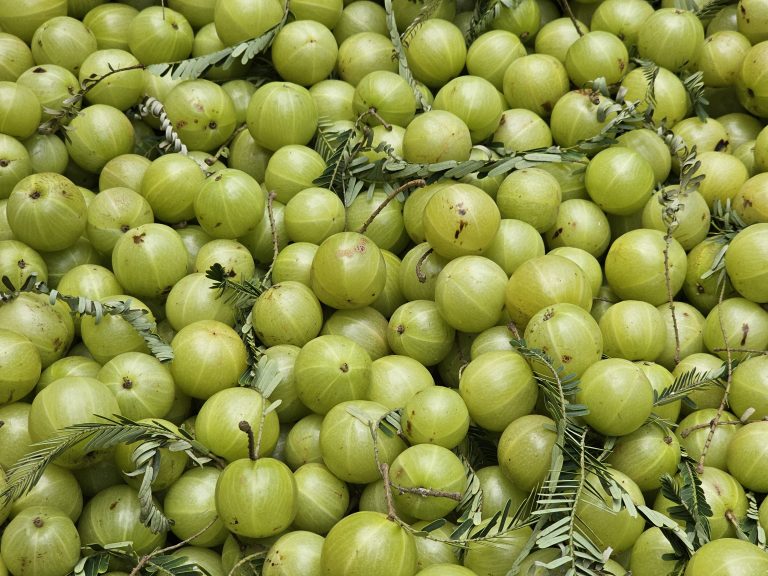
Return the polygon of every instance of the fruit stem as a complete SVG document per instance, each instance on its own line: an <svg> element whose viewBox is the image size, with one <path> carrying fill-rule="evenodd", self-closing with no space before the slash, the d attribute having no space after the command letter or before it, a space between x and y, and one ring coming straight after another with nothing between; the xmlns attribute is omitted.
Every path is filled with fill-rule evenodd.
<svg viewBox="0 0 768 576"><path fill-rule="evenodd" d="M414 494L423 497L441 497L451 499L460 502L462 498L462 494L458 492L451 492L422 487L421 486L415 487L409 487L401 486L390 482L390 486L396 490L401 494Z"/></svg>
<svg viewBox="0 0 768 576"><path fill-rule="evenodd" d="M388 194L382 203L378 205L368 218L357 231L359 234L364 234L369 226L378 215L382 212L385 207L401 193L411 188L426 186L426 181L423 179L417 179L406 182L402 185Z"/></svg>
<svg viewBox="0 0 768 576"><path fill-rule="evenodd" d="M560 4L562 10L567 14L574 26L577 32L580 37L584 35L583 31L581 30L569 4L568 0L558 0L558 4Z"/></svg>
<svg viewBox="0 0 768 576"><path fill-rule="evenodd" d="M433 248L430 247L428 250L427 249L418 260L415 268L418 281L422 284L427 282L427 277L423 270L423 265L429 255L433 252Z"/></svg>
<svg viewBox="0 0 768 576"><path fill-rule="evenodd" d="M384 484L386 507L387 505L387 520L393 521L398 517L394 506L394 502L392 494L392 486L389 475L389 466L386 462L379 464L379 468Z"/></svg>
<svg viewBox="0 0 768 576"><path fill-rule="evenodd" d="M270 224L271 235L273 250L273 257L272 262L265 278L271 278L272 269L279 253L279 241L273 206L274 201L277 195L276 190L271 190L267 197L267 211Z"/></svg>
<svg viewBox="0 0 768 576"><path fill-rule="evenodd" d="M246 434L248 439L248 448L249 458L253 461L257 460L258 456L258 451L254 437L253 431L251 425L246 421L244 420L239 422L238 428Z"/></svg>

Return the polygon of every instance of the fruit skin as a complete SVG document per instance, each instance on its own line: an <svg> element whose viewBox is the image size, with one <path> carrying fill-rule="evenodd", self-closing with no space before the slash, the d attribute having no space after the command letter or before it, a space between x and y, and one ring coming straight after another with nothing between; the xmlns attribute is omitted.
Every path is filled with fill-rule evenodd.
<svg viewBox="0 0 768 576"><path fill-rule="evenodd" d="M35 506L22 511L4 528L0 545L0 564L4 563L14 576L64 576L72 570L79 559L81 540L73 521L57 508L42 506Z"/></svg>
<svg viewBox="0 0 768 576"><path fill-rule="evenodd" d="M221 473L217 481L215 493L216 509L222 521L230 532L250 538L263 538L279 534L290 526L297 513L296 483L293 474L285 464L273 458L260 458L256 460L243 458L230 463Z"/></svg>
<svg viewBox="0 0 768 576"><path fill-rule="evenodd" d="M40 354L32 342L23 335L0 327L0 406L16 401L21 399L34 389L35 384L40 376L42 368Z"/></svg>
<svg viewBox="0 0 768 576"><path fill-rule="evenodd" d="M738 233L731 242L725 256L726 269L734 287L742 296L756 303L768 303L768 223L757 223L749 226Z"/></svg>
<svg viewBox="0 0 768 576"><path fill-rule="evenodd" d="M321 555L321 575L326 576L412 576L416 571L416 547L412 535L382 513L370 511L361 511L347 516L337 523L326 536ZM350 550L354 550L355 554L350 554Z"/></svg>
<svg viewBox="0 0 768 576"><path fill-rule="evenodd" d="M768 422L758 421L744 426L733 435L727 451L727 462L728 470L746 489L765 493L768 489L768 466L766 466L766 435L768 435Z"/></svg>
<svg viewBox="0 0 768 576"><path fill-rule="evenodd" d="M687 564L684 576L744 576L748 574L765 574L768 569L768 555L754 544L733 538L721 538L707 543L698 550Z"/></svg>
<svg viewBox="0 0 768 576"><path fill-rule="evenodd" d="M501 469L505 476L510 479L517 488L529 492L546 478L551 466L551 453L556 440L556 434L554 430L555 421L545 416L532 414L521 417L509 424L502 434L498 446L498 458Z"/></svg>

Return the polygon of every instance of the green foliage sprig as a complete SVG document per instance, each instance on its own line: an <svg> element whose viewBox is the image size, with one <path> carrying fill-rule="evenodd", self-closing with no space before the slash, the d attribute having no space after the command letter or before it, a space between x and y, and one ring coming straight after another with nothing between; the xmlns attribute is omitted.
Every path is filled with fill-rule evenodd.
<svg viewBox="0 0 768 576"><path fill-rule="evenodd" d="M212 53L197 57L169 63L152 64L146 67L148 71L159 76L169 76L173 79L193 79L201 77L210 69L214 67L219 67L226 70L235 62L239 60L242 64L246 64L267 50L273 42L277 34L286 24L289 15L290 1L285 0L283 15L279 22L259 36Z"/></svg>
<svg viewBox="0 0 768 576"><path fill-rule="evenodd" d="M212 461L222 466L223 461L181 428L177 433L158 422L140 423L119 415L110 417L98 416L103 422L91 422L71 425L62 429L54 436L31 445L33 449L7 470L7 486L0 495L0 499L6 504L21 497L34 487L47 467L70 448L85 442L84 451L101 451L123 444L129 444L137 442L150 443L144 450L141 446L133 455L134 460L144 472L145 479L150 476L149 481L143 481L139 492L142 522L154 532L168 531L172 523L153 502L151 491L151 479L158 471L158 450L166 448L172 451L182 451L197 464L202 466Z"/></svg>
<svg viewBox="0 0 768 576"><path fill-rule="evenodd" d="M668 509L671 518L684 522L687 535L696 550L710 540L709 518L713 515L712 509L706 501L698 471L696 462L685 456L678 466L678 474L679 480L667 474L663 475L661 479L661 494L675 504Z"/></svg>
<svg viewBox="0 0 768 576"><path fill-rule="evenodd" d="M398 62L399 75L404 78L412 89L418 106L421 110L428 111L431 107L426 100L411 72L405 52L405 47L398 31L392 5L392 0L384 0L384 6L386 14L386 21L389 35L395 50L395 56ZM417 28L421 21L437 8L439 0L427 0L422 11L418 16L422 16L422 20L416 23ZM415 28L409 31L410 35Z"/></svg>
<svg viewBox="0 0 768 576"><path fill-rule="evenodd" d="M37 276L33 273L27 278L22 286L18 288L14 287L7 275L2 277L2 283L10 292L0 293L0 303L11 301L23 292L48 295L50 304L55 305L57 301L63 302L69 307L72 314L80 316L86 315L94 317L97 324L106 315L118 316L130 324L137 333L141 335L150 351L158 360L165 363L173 360L173 349L157 334L155 321L150 321L147 310L132 308L130 299L107 304L80 296L75 296L60 294L57 290L49 288L45 282L37 281Z"/></svg>
<svg viewBox="0 0 768 576"><path fill-rule="evenodd" d="M727 374L727 367L724 362L722 366L719 370L703 371L694 369L684 372L677 376L671 384L659 392L654 390L654 406L659 406L678 401L682 401L687 406L692 409L696 409L694 402L688 397L691 392L698 390L715 386L723 387L723 381Z"/></svg>

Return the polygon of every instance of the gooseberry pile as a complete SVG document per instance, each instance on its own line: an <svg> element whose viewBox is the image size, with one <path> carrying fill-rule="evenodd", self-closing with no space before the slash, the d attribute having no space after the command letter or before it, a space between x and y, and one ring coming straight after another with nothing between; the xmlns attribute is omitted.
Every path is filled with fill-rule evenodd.
<svg viewBox="0 0 768 576"><path fill-rule="evenodd" d="M333 576L768 575L768 126L768 1L508 0L17 0L0 8L0 506L0 576L121 574Z"/></svg>

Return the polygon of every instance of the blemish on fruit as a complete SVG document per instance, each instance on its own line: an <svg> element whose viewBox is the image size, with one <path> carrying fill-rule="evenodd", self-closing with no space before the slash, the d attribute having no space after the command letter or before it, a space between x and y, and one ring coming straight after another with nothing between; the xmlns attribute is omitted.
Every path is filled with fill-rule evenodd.
<svg viewBox="0 0 768 576"><path fill-rule="evenodd" d="M37 199L41 197L41 193L39 191L35 190L29 194L29 197L34 200L35 199Z"/></svg>
<svg viewBox="0 0 768 576"><path fill-rule="evenodd" d="M37 516L33 521L33 525L38 528L42 527L44 524L44 522L41 517Z"/></svg>
<svg viewBox="0 0 768 576"><path fill-rule="evenodd" d="M405 331L405 326L401 324L400 324L396 327L395 332L398 334L403 334Z"/></svg>
<svg viewBox="0 0 768 576"><path fill-rule="evenodd" d="M144 238L146 234L142 232L142 233L134 235L133 238L133 242L138 245L138 244L142 244L144 242Z"/></svg>
<svg viewBox="0 0 768 576"><path fill-rule="evenodd" d="M125 377L122 380L122 387L125 389L131 389L133 385L133 383L129 378Z"/></svg>
<svg viewBox="0 0 768 576"><path fill-rule="evenodd" d="M36 74L43 73L47 72L46 71L43 67L36 67L32 72Z"/></svg>
<svg viewBox="0 0 768 576"><path fill-rule="evenodd" d="M19 269L23 269L26 268L27 264L23 259L22 259L17 262L17 265Z"/></svg>
<svg viewBox="0 0 768 576"><path fill-rule="evenodd" d="M210 123L209 121L208 127L209 129L214 130L217 128L217 124L215 121L211 121Z"/></svg>
<svg viewBox="0 0 768 576"><path fill-rule="evenodd" d="M560 227L553 233L553 239L559 237L562 233L564 228Z"/></svg>
<svg viewBox="0 0 768 576"><path fill-rule="evenodd" d="M10 163L10 161L5 159L0 159L0 168L4 168L8 166Z"/></svg>
<svg viewBox="0 0 768 576"><path fill-rule="evenodd" d="M745 346L748 336L750 328L748 323L743 323L742 326L742 337L740 343L741 346Z"/></svg>
<svg viewBox="0 0 768 576"><path fill-rule="evenodd" d="M565 354L561 356L561 361L563 364L567 364L574 359L573 358L573 357L569 355Z"/></svg>
<svg viewBox="0 0 768 576"><path fill-rule="evenodd" d="M347 373L349 371L349 367L348 363L344 362L346 363L342 363L340 367L340 371L343 373Z"/></svg>
<svg viewBox="0 0 768 576"><path fill-rule="evenodd" d="M729 141L725 140L721 140L716 144L715 149L715 151L721 152L727 149L728 145L729 145Z"/></svg>
<svg viewBox="0 0 768 576"><path fill-rule="evenodd" d="M458 229L455 231L454 235L454 239L458 239L459 236L464 229L468 224L468 222L464 220L460 220Z"/></svg>
<svg viewBox="0 0 768 576"><path fill-rule="evenodd" d="M120 228L121 232L125 233L126 232L130 229L130 226L126 224L124 224L120 226Z"/></svg>

